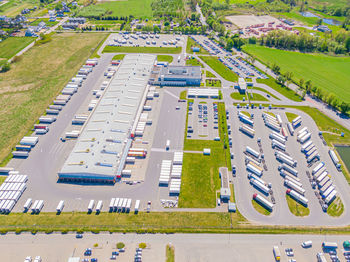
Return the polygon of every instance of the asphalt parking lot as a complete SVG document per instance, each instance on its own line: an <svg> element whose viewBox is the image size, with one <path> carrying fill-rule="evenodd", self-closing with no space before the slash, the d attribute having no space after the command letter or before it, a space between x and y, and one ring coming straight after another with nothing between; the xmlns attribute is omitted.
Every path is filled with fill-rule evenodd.
<svg viewBox="0 0 350 262"><path fill-rule="evenodd" d="M336 235L274 235L228 234L224 235L214 234L175 234L171 235L161 234L140 235L134 234L84 234L83 239L76 239L74 234L53 234L49 235L41 234L34 235L28 234L15 235L11 234L3 236L0 241L0 250L4 261L21 262L27 256L41 256L44 261L60 262L67 261L69 257L90 258L96 258L100 261L110 261L111 253L116 250L116 243L121 242L125 243L125 252L119 253L115 261L132 261L136 249L140 243L146 243L146 247L142 253L142 261L165 261L165 249L168 242L175 247L175 261L245 261L249 262L253 261L266 262L274 261L272 247L277 245L281 253L281 261L288 261L288 259L294 259L299 262L316 261L316 254L323 251L321 247L323 241L338 243L337 254L341 262L346 261L343 254L344 250L342 246L343 241L348 239L348 236ZM312 248L301 248L301 242L312 240ZM92 248L92 256L84 256L84 251L88 248ZM286 256L285 248L293 249L293 256ZM331 256L325 253L328 262ZM94 247L95 243L99 245Z"/></svg>
<svg viewBox="0 0 350 262"><path fill-rule="evenodd" d="M187 139L197 139L212 140L219 136L218 127L218 119L217 112L215 113L213 104L216 100L208 99L194 99L193 105L190 102L188 114Z"/></svg>
<svg viewBox="0 0 350 262"><path fill-rule="evenodd" d="M175 35L153 34L154 33L144 34L125 34L121 33L117 34L116 33L110 35L106 42L109 46L124 46L157 47L177 47L184 46L186 42L185 36Z"/></svg>
<svg viewBox="0 0 350 262"><path fill-rule="evenodd" d="M234 137L234 145L231 150L235 154L231 164L237 165L237 173L234 181L236 198L239 210L246 217L250 220L264 223L313 225L322 224L332 225L344 221L347 215L346 208L343 215L338 218L333 218L323 212L318 200L307 176L306 171L311 171L316 164L309 168L306 162L305 157L300 151L301 145L296 141L296 137L289 137L286 144L287 151L297 162L298 177L306 191L305 195L309 202L310 215L306 217L296 217L290 213L285 197L287 187L283 186L283 179L280 175L278 169L279 162L275 158L275 150L271 148L271 140L268 135L273 131L265 126L261 114L268 109L238 109L254 114L254 122L255 136L252 138L241 132L238 127L244 124L239 120L237 114L238 110L235 106L229 106L230 118L228 121L232 127L232 137ZM264 216L259 213L252 207L251 200L254 193L263 194L251 185L247 176L246 166L244 164L245 156L242 151L248 146L258 151L258 147L257 138L261 138L261 146L265 157L264 158L267 169L261 178L266 182L272 184L273 195L276 202L272 212L270 216ZM328 154L328 148L324 146L318 135L317 127L311 118L299 111L295 112L301 115L303 120L302 125L296 131L300 130L304 126L308 126L312 133L312 140L318 149L322 161L326 162L327 170L332 174L332 179L337 186L339 194L345 206L347 205L347 198L343 196L349 193L348 187L342 185L346 184L344 176L336 170ZM281 115L284 124L287 120L284 110L275 109L269 111Z"/></svg>

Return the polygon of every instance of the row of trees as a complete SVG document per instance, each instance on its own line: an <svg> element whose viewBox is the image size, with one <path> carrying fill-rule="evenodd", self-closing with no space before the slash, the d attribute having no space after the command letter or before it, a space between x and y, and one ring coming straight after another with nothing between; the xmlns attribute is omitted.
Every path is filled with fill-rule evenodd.
<svg viewBox="0 0 350 262"><path fill-rule="evenodd" d="M86 27L82 27L81 30L84 31L93 31L91 30L98 31L108 31L108 28L102 27L96 27L88 26Z"/></svg>
<svg viewBox="0 0 350 262"><path fill-rule="evenodd" d="M304 98L306 94L308 94L317 98L331 106L341 111L342 113L347 114L350 110L350 104L341 100L334 94L325 90L314 85L310 79L306 81L302 78L296 83L302 91L302 98ZM272 64L271 69L274 73L278 75L276 82L283 86L288 87L291 82L293 82L293 78L294 74L288 71L284 73L280 73L280 67L276 64Z"/></svg>
<svg viewBox="0 0 350 262"><path fill-rule="evenodd" d="M270 47L274 47L282 49L293 50L298 50L302 52L315 52L315 51L327 53L329 52L337 54L344 54L350 52L350 32L341 29L336 33L331 34L327 34L323 37L318 37L302 32L298 35L287 31L277 30L269 32L266 36L262 36L258 41L259 45L264 45Z"/></svg>

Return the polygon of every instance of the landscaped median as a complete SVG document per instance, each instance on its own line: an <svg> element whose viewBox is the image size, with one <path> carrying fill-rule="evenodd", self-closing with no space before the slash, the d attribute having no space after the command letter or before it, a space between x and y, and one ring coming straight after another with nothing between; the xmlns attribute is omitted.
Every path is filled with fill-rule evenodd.
<svg viewBox="0 0 350 262"><path fill-rule="evenodd" d="M211 56L200 56L198 57L202 60L217 73L227 81L236 82L238 81L238 75L236 74L227 67L220 61L219 61L217 57Z"/></svg>
<svg viewBox="0 0 350 262"><path fill-rule="evenodd" d="M144 47L138 46L140 47L126 46L106 46L102 52L105 53L151 53L170 54L177 54L181 53L182 48L180 47Z"/></svg>
<svg viewBox="0 0 350 262"><path fill-rule="evenodd" d="M288 195L286 195L286 200L290 211L293 215L303 217L308 216L310 212L309 208L304 206L297 202Z"/></svg>

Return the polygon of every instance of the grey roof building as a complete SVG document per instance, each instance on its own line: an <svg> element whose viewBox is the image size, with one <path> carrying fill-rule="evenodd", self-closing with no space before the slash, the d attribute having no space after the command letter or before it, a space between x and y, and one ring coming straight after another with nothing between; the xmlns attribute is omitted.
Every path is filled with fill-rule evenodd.
<svg viewBox="0 0 350 262"><path fill-rule="evenodd" d="M151 83L155 85L166 86L200 86L201 78L201 66L175 66L164 64L166 65L161 66L160 70L154 70L158 72L157 73Z"/></svg>
<svg viewBox="0 0 350 262"><path fill-rule="evenodd" d="M60 180L67 181L98 183L114 183L117 177L121 172L124 167L126 157L131 144L131 140L130 136L131 130L137 118L141 101L147 91L147 85L156 56L143 54L128 54L123 60L118 70L85 124L76 144L66 161L58 175Z"/></svg>

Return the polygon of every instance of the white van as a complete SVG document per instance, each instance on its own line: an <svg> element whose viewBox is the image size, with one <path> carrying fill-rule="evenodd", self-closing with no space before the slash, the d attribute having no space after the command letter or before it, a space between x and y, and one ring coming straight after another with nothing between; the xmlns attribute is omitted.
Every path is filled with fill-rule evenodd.
<svg viewBox="0 0 350 262"><path fill-rule="evenodd" d="M310 240L311 241L307 241L303 242L301 246L304 248L308 248L312 247L312 241Z"/></svg>

